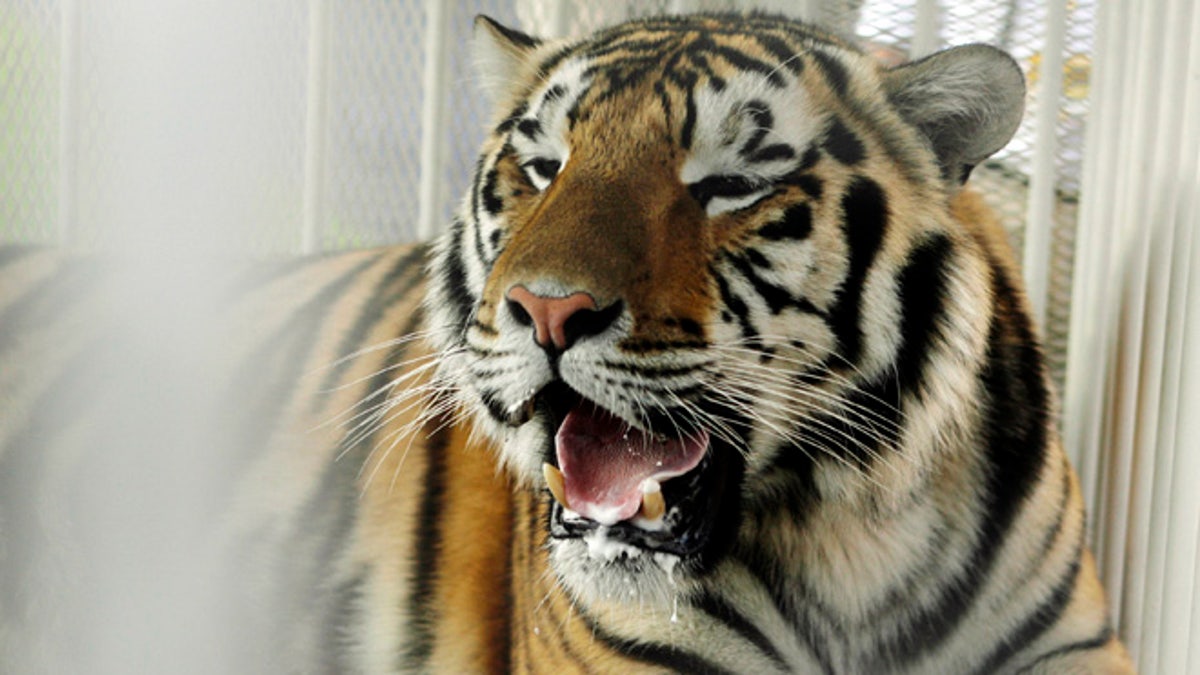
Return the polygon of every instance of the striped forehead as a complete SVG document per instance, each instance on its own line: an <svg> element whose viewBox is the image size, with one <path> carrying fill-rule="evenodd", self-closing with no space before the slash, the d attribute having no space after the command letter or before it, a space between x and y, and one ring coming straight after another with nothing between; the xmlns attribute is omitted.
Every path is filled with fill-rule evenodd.
<svg viewBox="0 0 1200 675"><path fill-rule="evenodd" d="M822 118L805 89L792 81L788 86L776 87L754 72L731 76L720 88L702 85L689 93L689 103L695 110L687 145L689 151L681 172L682 182L690 184L712 174L735 174L753 178L770 179L791 166L821 131Z"/></svg>
<svg viewBox="0 0 1200 675"><path fill-rule="evenodd" d="M609 122L634 107L658 107L675 143L688 152L689 159L681 177L686 183L715 172L727 171L768 178L775 172L769 163L804 151L828 120L814 105L804 85L803 71L813 67L822 73L831 90L838 94L849 68L839 55L840 45L797 36L783 37L768 33L716 32L670 24L665 27L655 25L577 46L554 57L544 68L545 78L533 88L515 122L524 139L515 139L520 146L532 141L560 146L556 155L567 155L566 136L579 121Z"/></svg>

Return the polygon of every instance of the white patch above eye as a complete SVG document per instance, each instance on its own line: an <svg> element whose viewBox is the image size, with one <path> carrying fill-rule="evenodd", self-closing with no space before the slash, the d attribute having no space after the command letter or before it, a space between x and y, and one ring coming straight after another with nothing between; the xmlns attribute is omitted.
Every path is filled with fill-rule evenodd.
<svg viewBox="0 0 1200 675"><path fill-rule="evenodd" d="M530 108L515 123L510 139L522 170L533 187L540 192L547 188L567 162L570 152L567 140L569 128L568 114L578 97L586 93L588 82L586 75L587 63L578 58L561 65L542 86L530 95Z"/></svg>
<svg viewBox="0 0 1200 675"><path fill-rule="evenodd" d="M724 181L726 185L692 192L710 216L747 208L771 194L776 183L794 169L821 130L822 116L817 114L803 87L793 82L782 88L771 85L765 78L746 73L729 79L720 91L706 86L695 91L696 111L695 131L688 157L681 168L680 180L691 188L717 181ZM728 189L740 183L745 185L744 189Z"/></svg>
<svg viewBox="0 0 1200 675"><path fill-rule="evenodd" d="M744 195L734 196L716 196L709 199L705 207L706 214L710 217L739 210L751 206L771 194L775 190L770 185L759 190Z"/></svg>

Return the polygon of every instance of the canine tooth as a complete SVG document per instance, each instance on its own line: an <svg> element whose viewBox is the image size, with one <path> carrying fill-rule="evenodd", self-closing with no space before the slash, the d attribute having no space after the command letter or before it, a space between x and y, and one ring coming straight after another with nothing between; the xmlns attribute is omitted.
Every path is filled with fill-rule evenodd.
<svg viewBox="0 0 1200 675"><path fill-rule="evenodd" d="M656 520L664 515L666 508L665 500L661 491L655 485L652 490L643 493L643 500L639 512L639 516L647 520Z"/></svg>
<svg viewBox="0 0 1200 675"><path fill-rule="evenodd" d="M560 470L547 462L543 464L543 476L553 496L557 502L565 508L569 508L565 495L565 489L563 476Z"/></svg>

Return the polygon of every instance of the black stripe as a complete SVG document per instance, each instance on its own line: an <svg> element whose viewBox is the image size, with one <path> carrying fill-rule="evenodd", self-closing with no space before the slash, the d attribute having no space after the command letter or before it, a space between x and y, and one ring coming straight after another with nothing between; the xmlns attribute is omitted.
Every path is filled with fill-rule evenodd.
<svg viewBox="0 0 1200 675"><path fill-rule="evenodd" d="M944 316L945 268L951 248L949 240L944 235L933 235L911 252L905 266L898 275L898 293L901 310L898 344L892 369L847 393L845 408L837 415L817 415L810 424L813 429L826 429L826 434L815 434L805 449L819 457L822 450L839 451L841 456L866 468L879 454L889 452L898 440L897 434L902 422L901 412L906 394L920 396L925 370L928 366L932 345L940 331L938 324ZM828 436L828 430L834 430L839 443L835 448L830 440L817 440L823 435Z"/></svg>
<svg viewBox="0 0 1200 675"><path fill-rule="evenodd" d="M919 389L925 369L929 363L936 338L940 332L939 323L943 319L947 281L947 264L952 251L951 242L945 235L937 234L931 236L910 251L904 267L898 275L898 300L901 308L900 331L900 343L895 361L901 392L921 394Z"/></svg>
<svg viewBox="0 0 1200 675"><path fill-rule="evenodd" d="M404 300L421 280L419 261L425 256L426 247L415 247L399 257L392 267L370 291L370 296L359 311L354 323L344 334L331 359L337 361L329 369L323 382L313 399L311 410L316 411L327 401L346 370L354 365L354 359L343 358L368 345L362 344L389 307ZM406 335L414 329L411 323L397 334Z"/></svg>
<svg viewBox="0 0 1200 675"><path fill-rule="evenodd" d="M785 87L786 83L776 68L746 53L732 47L713 45L708 51L722 58L739 69L756 73L765 77L770 84L777 88Z"/></svg>
<svg viewBox="0 0 1200 675"><path fill-rule="evenodd" d="M768 187L763 184L738 175L712 175L687 185L688 192L702 208L706 208L713 198L732 198L743 197Z"/></svg>
<svg viewBox="0 0 1200 675"><path fill-rule="evenodd" d="M830 324L838 339L841 353L851 365L856 364L861 353L862 331L860 324L861 296L868 272L881 246L888 225L889 211L886 195L877 182L859 175L848 187L842 197L841 204L843 215L842 226L849 252L849 257L847 274L830 315Z"/></svg>
<svg viewBox="0 0 1200 675"><path fill-rule="evenodd" d="M862 142L836 115L826 133L823 142L823 148L838 161L847 166L854 166L860 163L866 156L866 149Z"/></svg>
<svg viewBox="0 0 1200 675"><path fill-rule="evenodd" d="M718 289L723 305L737 320L741 328L742 335L746 342L746 346L762 349L762 340L750 320L748 307L744 301L732 292L727 280L721 275L714 271L712 275L717 281Z"/></svg>
<svg viewBox="0 0 1200 675"><path fill-rule="evenodd" d="M95 366L98 353L107 343L96 339L67 360L51 382L32 403L29 416L22 428L5 431L0 448L0 513L2 517L4 544L0 549L0 605L7 616L19 617L25 614L26 603L38 601L29 591L45 585L33 581L46 571L39 562L38 557L53 554L51 546L61 546L64 542L50 542L41 505L42 500L60 496L54 486L45 486L42 480L49 464L55 460L55 448L59 436L70 428L95 401L94 397L106 375Z"/></svg>
<svg viewBox="0 0 1200 675"><path fill-rule="evenodd" d="M498 157L495 163L490 170L486 172L480 191L480 195L481 203L485 212L491 216L495 216L503 210L504 206L503 199L497 195L497 185L499 178L498 165L501 157Z"/></svg>
<svg viewBox="0 0 1200 675"><path fill-rule="evenodd" d="M482 187L486 172L485 169L488 158L487 154L481 154L477 159L472 178L470 197L471 209L471 214L475 222L480 222L483 217L483 206Z"/></svg>
<svg viewBox="0 0 1200 675"><path fill-rule="evenodd" d="M725 256L735 268L753 287L755 291L767 305L772 314L777 315L786 309L792 308L801 312L824 317L825 315L806 298L796 297L783 288L766 281L760 277L749 262L743 256L726 253Z"/></svg>
<svg viewBox="0 0 1200 675"><path fill-rule="evenodd" d="M997 672L1014 655L1031 644L1058 621L1070 599L1076 583L1080 566L1083 541L1083 536L1081 532L1072 563L1056 584L1048 597L1014 630L1008 633L974 672L983 675Z"/></svg>
<svg viewBox="0 0 1200 675"><path fill-rule="evenodd" d="M220 300L226 303L238 301L247 291L266 286L292 274L297 273L311 266L319 266L337 253L323 253L303 256L293 256L257 261L230 275L227 282L221 284Z"/></svg>
<svg viewBox="0 0 1200 675"><path fill-rule="evenodd" d="M428 660L433 651L436 625L441 613L435 602L434 594L442 548L441 518L442 504L446 487L446 449L450 436L449 428L442 428L427 440L426 452L427 465L423 482L424 487L414 526L413 552L414 564L407 613L411 623L404 637L405 641L399 664L401 670L421 671L428 668Z"/></svg>
<svg viewBox="0 0 1200 675"><path fill-rule="evenodd" d="M778 60L780 65L790 70L797 75L802 74L804 67L803 60L796 57L798 51L781 38L763 33L759 33L751 36L762 48Z"/></svg>
<svg viewBox="0 0 1200 675"><path fill-rule="evenodd" d="M839 96L844 97L847 93L850 79L845 67L836 57L819 50L813 50L808 53L816 62L830 87Z"/></svg>
<svg viewBox="0 0 1200 675"><path fill-rule="evenodd" d="M0 353L4 352L22 332L46 325L69 312L74 303L87 300L88 291L99 281L103 280L101 267L93 260L85 261L77 260L58 265L50 275L35 286L24 290L19 298L0 311Z"/></svg>
<svg viewBox="0 0 1200 675"><path fill-rule="evenodd" d="M522 102L515 107L497 126L494 131L494 135L498 136L502 136L509 132L523 117L528 110L528 102Z"/></svg>
<svg viewBox="0 0 1200 675"><path fill-rule="evenodd" d="M645 340L629 339L619 343L619 349L624 352L633 353L642 353L697 349L703 349L709 346L703 339L689 340Z"/></svg>
<svg viewBox="0 0 1200 675"><path fill-rule="evenodd" d="M812 213L810 205L806 202L798 202L789 206L784 212L781 219L767 223L757 231L758 236L771 241L793 240L800 241L808 238L812 231Z"/></svg>
<svg viewBox="0 0 1200 675"><path fill-rule="evenodd" d="M793 185L801 188L809 198L815 201L820 200L823 194L823 182L817 176L798 170L789 174L779 181L782 185ZM811 147L801 160L802 167L811 160L820 158L820 153Z"/></svg>
<svg viewBox="0 0 1200 675"><path fill-rule="evenodd" d="M773 265L769 259L756 248L749 247L741 250L741 255L745 257L753 267L761 268L767 270L773 269Z"/></svg>
<svg viewBox="0 0 1200 675"><path fill-rule="evenodd" d="M35 253L49 250L47 246L31 244L7 244L0 247L0 269L8 265Z"/></svg>
<svg viewBox="0 0 1200 675"><path fill-rule="evenodd" d="M665 47L678 43L678 36L668 35L669 36L650 39L644 38L612 41L605 43L599 43L586 50L586 56L595 59L613 54L628 54L632 55L657 54L663 52Z"/></svg>
<svg viewBox="0 0 1200 675"><path fill-rule="evenodd" d="M1115 634L1112 628L1106 625L1099 634L1092 638L1059 647L1038 657L1037 659L1018 670L1017 675L1030 672L1038 665L1072 653L1097 649L1104 647L1114 639Z"/></svg>
<svg viewBox="0 0 1200 675"><path fill-rule="evenodd" d="M669 367L645 366L636 364L604 360L603 367L614 371L623 372L648 378L659 378L680 377L694 374L698 371L702 370L703 366L691 366Z"/></svg>
<svg viewBox="0 0 1200 675"><path fill-rule="evenodd" d="M243 408L237 411L240 422L231 431L231 448L238 450L225 458L233 470L252 461L256 455L251 451L264 448L278 423L282 412L292 400L291 393L311 367L309 360L321 334L325 318L336 304L370 268L376 264L383 254L376 254L357 264L328 283L306 302L292 310L288 319L272 335L265 339L233 372L238 374L224 399L239 402Z"/></svg>
<svg viewBox="0 0 1200 675"><path fill-rule="evenodd" d="M654 83L654 89L658 97L663 110L663 119L667 127L667 134L668 143L671 136L671 130L673 119L672 105L670 96L663 81L659 80Z"/></svg>
<svg viewBox="0 0 1200 675"><path fill-rule="evenodd" d="M726 80L718 75L712 67L707 58L700 54L692 54L691 59L692 64L708 81L709 87L715 92L722 92L726 86Z"/></svg>
<svg viewBox="0 0 1200 675"><path fill-rule="evenodd" d="M783 671L789 670L789 665L772 643L756 626L736 609L722 599L710 593L705 592L695 602L695 607L727 626L755 646L774 662Z"/></svg>
<svg viewBox="0 0 1200 675"><path fill-rule="evenodd" d="M683 149L691 149L697 117L697 110L693 91L697 81L696 73L689 72L682 74L680 85L684 89L685 99L685 115L680 134L680 144Z"/></svg>
<svg viewBox="0 0 1200 675"><path fill-rule="evenodd" d="M910 662L938 648L964 618L983 586L1022 506L1035 485L1044 464L1047 450L1048 394L1043 378L1043 362L1029 319L1019 306L1015 289L997 264L993 262L993 316L983 368L977 377L983 391L981 432L985 443L984 458L987 476L983 487L983 514L972 555L959 573L946 581L941 599L919 613L904 633L906 638L880 647L879 658Z"/></svg>
<svg viewBox="0 0 1200 675"><path fill-rule="evenodd" d="M499 23L485 15L476 15L476 21L483 21L487 23L489 27L501 34L504 39L523 50L532 50L540 45L541 41L522 32L510 28Z"/></svg>
<svg viewBox="0 0 1200 675"><path fill-rule="evenodd" d="M358 641L356 633L362 630L359 626L359 615L358 608L361 600L366 594L366 582L371 573L368 567L362 566L359 570L332 590L331 601L321 621L322 629L318 632L323 644L318 654L323 660L319 672L332 674L353 672ZM291 589L291 593L296 593L296 589Z"/></svg>
<svg viewBox="0 0 1200 675"><path fill-rule="evenodd" d="M536 141L541 132L541 124L538 119L529 118L525 118L516 124L517 131L531 140Z"/></svg>
<svg viewBox="0 0 1200 675"><path fill-rule="evenodd" d="M745 157L749 162L758 163L789 160L795 157L795 152L793 147L781 143L769 145L758 150L751 155Z"/></svg>
<svg viewBox="0 0 1200 675"><path fill-rule="evenodd" d="M739 154L746 155L752 155L760 146L762 142L774 128L774 117L771 112L768 104L761 100L755 99L745 103L742 107L750 116L754 132L741 149Z"/></svg>
<svg viewBox="0 0 1200 675"><path fill-rule="evenodd" d="M277 616L311 616L318 622L323 648L318 655L324 666L319 672L345 672L346 661L352 656L354 622L357 612L356 600L361 596L365 571L333 587L330 581L338 578L338 570L355 530L359 504L357 479L360 463L351 461L328 461L317 488L287 522L290 532L286 539L276 544L270 539L248 534L241 546L248 551L265 540L273 547L268 552L273 600L268 609ZM271 625L272 629L285 636L289 630L281 625ZM276 645L279 650L290 649L287 645ZM251 611L263 612L263 608L247 608Z"/></svg>
<svg viewBox="0 0 1200 675"><path fill-rule="evenodd" d="M459 340L465 334L474 304L474 300L467 287L467 276L462 257L462 239L465 235L465 222L456 219L451 227L449 243L444 253L440 255L434 268L434 274L438 277L442 298L441 307L451 309L454 315L453 326L459 335Z"/></svg>
<svg viewBox="0 0 1200 675"><path fill-rule="evenodd" d="M497 214L492 208L503 208L503 203L495 197L494 192L500 158L499 155L491 169L484 174L476 176L475 181L477 189L475 202L480 206L472 210L474 217L470 222L471 231L475 254L480 263L486 265L489 261L483 238L483 219L480 208L493 216ZM501 152L501 156L511 146L507 144Z"/></svg>
<svg viewBox="0 0 1200 675"><path fill-rule="evenodd" d="M833 660L827 644L838 640L830 640L828 636L831 632L845 641L845 635L826 619L824 627L835 629L831 631L820 631L813 616L802 608L822 608L820 601L805 587L795 588L782 580L794 576L793 565L770 556L758 547L745 547L740 550L740 561L764 588L768 589L776 608L787 617L795 629L795 635L808 649L809 654L816 660L823 675L834 675ZM776 462L774 467L779 468L795 463L798 469L784 489L783 500L788 508L787 515L795 519L797 531L802 528L803 521L816 499L817 489L812 480L811 463L793 448L793 458L782 463ZM777 500L770 503L771 515L748 513L749 518L765 519L776 516L782 501Z"/></svg>
<svg viewBox="0 0 1200 675"><path fill-rule="evenodd" d="M760 100L751 100L742 107L750 114L755 131L739 151L743 158L752 163L759 163L791 159L795 157L795 150L789 145L782 143L775 143L762 148L762 143L774 129L774 118L767 103Z"/></svg>
<svg viewBox="0 0 1200 675"><path fill-rule="evenodd" d="M574 45L566 45L549 56L540 63L537 71L541 79L546 79L546 76L564 60L573 54L575 51Z"/></svg>
<svg viewBox="0 0 1200 675"><path fill-rule="evenodd" d="M1032 562L1039 564L1050 554L1053 544L1057 542L1066 524L1071 486L1070 482L1071 476L1071 469L1067 457L1063 454L1061 463L1062 479L1060 483L1060 496L1055 508L1054 527L1047 530L1039 546L1037 555L1032 558Z"/></svg>
<svg viewBox="0 0 1200 675"><path fill-rule="evenodd" d="M734 675L734 673L700 656L670 645L626 639L612 634L600 626L596 620L581 609L579 614L596 639L615 651L651 665L669 668L675 672L718 675L725 674Z"/></svg>
<svg viewBox="0 0 1200 675"><path fill-rule="evenodd" d="M568 90L563 84L555 84L544 93L542 101L543 105L546 105L564 97Z"/></svg>
<svg viewBox="0 0 1200 675"><path fill-rule="evenodd" d="M814 143L807 148L801 158L799 164L796 166L795 171L797 176L806 171L814 167L819 161L821 157L821 153L816 144Z"/></svg>

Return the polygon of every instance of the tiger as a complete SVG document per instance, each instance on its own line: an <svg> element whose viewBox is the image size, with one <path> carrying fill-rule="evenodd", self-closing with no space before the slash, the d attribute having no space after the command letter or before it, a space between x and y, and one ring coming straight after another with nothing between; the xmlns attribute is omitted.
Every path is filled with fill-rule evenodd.
<svg viewBox="0 0 1200 675"><path fill-rule="evenodd" d="M1055 403L1037 333L1003 229L968 183L972 168L1007 144L1021 121L1025 88L1020 66L998 48L969 44L887 67L847 40L798 20L765 13L703 13L635 19L576 39L543 39L478 16L473 47L481 83L496 107L469 186L450 227L434 242L279 261L212 276L213 341L197 340L187 387L208 385L206 403L232 408L206 449L219 467L216 535L223 552L200 565L211 578L223 662L196 632L181 641L202 672L267 672L1133 673L1134 667L1113 627L1086 535L1080 487L1057 434ZM0 394L22 403L0 415L0 600L0 660L11 665L51 658L83 619L54 619L26 588L63 588L51 550L21 507L79 493L104 462L87 449L106 434L128 444L72 381L91 364L85 321L62 321L81 260L33 247L0 252ZM21 330L74 355L31 361ZM61 426L40 413L39 402L68 399L72 417ZM46 460L46 446L65 447L82 469ZM208 427L203 406L189 406L183 430ZM120 336L127 323L97 320Z"/></svg>

